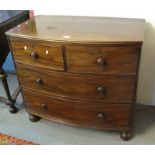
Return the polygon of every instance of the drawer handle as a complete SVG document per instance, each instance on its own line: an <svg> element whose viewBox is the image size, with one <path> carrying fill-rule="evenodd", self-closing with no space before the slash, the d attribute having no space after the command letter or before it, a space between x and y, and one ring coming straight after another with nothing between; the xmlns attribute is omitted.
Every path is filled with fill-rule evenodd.
<svg viewBox="0 0 155 155"><path fill-rule="evenodd" d="M37 53L35 52L31 52L30 55L33 59L38 59L39 57Z"/></svg>
<svg viewBox="0 0 155 155"><path fill-rule="evenodd" d="M102 86L100 86L97 88L98 92L99 92L103 94L105 94L106 90L106 88Z"/></svg>
<svg viewBox="0 0 155 155"><path fill-rule="evenodd" d="M41 85L42 83L43 85L43 80L39 78L38 78L34 81L36 81L36 83Z"/></svg>
<svg viewBox="0 0 155 155"><path fill-rule="evenodd" d="M43 110L47 110L47 105L44 103L43 102L40 106Z"/></svg>
<svg viewBox="0 0 155 155"><path fill-rule="evenodd" d="M106 64L106 60L102 58L98 58L97 60L97 64L101 66L105 66Z"/></svg>
<svg viewBox="0 0 155 155"><path fill-rule="evenodd" d="M103 113L98 113L98 117L100 120L104 120L105 118L105 114Z"/></svg>

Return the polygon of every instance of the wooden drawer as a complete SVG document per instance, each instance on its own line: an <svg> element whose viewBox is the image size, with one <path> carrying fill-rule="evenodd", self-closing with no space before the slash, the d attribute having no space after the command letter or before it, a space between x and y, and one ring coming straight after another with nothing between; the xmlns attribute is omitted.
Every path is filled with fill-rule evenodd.
<svg viewBox="0 0 155 155"><path fill-rule="evenodd" d="M31 114L34 114L45 118L73 124L80 125L88 126L96 128L110 128L115 129L119 127L125 127L130 126L131 117L132 111L132 105L128 104L109 104L111 105L105 104L91 104L87 107L87 103L68 100L56 99L58 98L53 98L46 96L41 95L43 94L38 94L34 92L28 91L24 89L23 91L26 108Z"/></svg>
<svg viewBox="0 0 155 155"><path fill-rule="evenodd" d="M62 52L60 44L49 43L43 42L33 42L22 40L13 40L12 38L11 43L14 57L16 62L20 62L34 66L51 69L59 70L63 71L64 69Z"/></svg>
<svg viewBox="0 0 155 155"><path fill-rule="evenodd" d="M17 64L17 70L20 82L22 86L23 87L32 88L30 89L36 90L45 94L54 95L62 97L75 99L86 100L94 100L97 102L127 102L132 102L133 101L133 97L135 85L135 76L131 76L127 77L123 76L107 76L103 75L103 76L96 75L92 76L88 75L82 75L74 74L62 73L48 72L45 70L37 69L28 67L23 65Z"/></svg>
<svg viewBox="0 0 155 155"><path fill-rule="evenodd" d="M104 46L82 46L78 45L76 46L66 46L67 63L68 71L73 72L85 73L89 73L104 74L102 73L111 74L115 73L117 74L136 73L137 71L137 66L138 62L139 52L138 48L134 47L124 46L114 46L110 47L110 45Z"/></svg>

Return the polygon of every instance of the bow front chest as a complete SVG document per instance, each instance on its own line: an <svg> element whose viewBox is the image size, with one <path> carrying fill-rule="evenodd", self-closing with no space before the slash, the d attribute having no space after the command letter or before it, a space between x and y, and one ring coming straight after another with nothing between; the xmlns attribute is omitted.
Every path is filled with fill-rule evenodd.
<svg viewBox="0 0 155 155"><path fill-rule="evenodd" d="M144 30L144 19L138 19L109 18L97 17L48 16L37 16L12 29L6 33L9 41L11 50L13 55L17 73L26 109L30 116L30 121L36 121L42 118L75 125L99 129L119 131L122 139L127 140L131 138L133 127L132 128L133 116L133 108L136 97L136 92L138 72L140 58L141 48L143 40Z"/></svg>

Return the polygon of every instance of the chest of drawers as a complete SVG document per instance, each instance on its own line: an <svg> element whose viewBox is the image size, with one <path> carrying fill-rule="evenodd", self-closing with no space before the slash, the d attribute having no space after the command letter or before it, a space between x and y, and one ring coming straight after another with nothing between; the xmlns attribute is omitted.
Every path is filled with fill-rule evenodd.
<svg viewBox="0 0 155 155"><path fill-rule="evenodd" d="M133 109L136 98L136 92L138 72L140 58L141 48L143 40L144 26L144 19L128 19L114 18L84 17L56 16L37 16L32 19L7 32L8 39L15 63L18 77L23 96L26 109L30 116L30 121L36 121L42 118L75 125L105 130L114 130L119 131L122 139L127 140L131 138L133 129L132 125L133 121Z"/></svg>

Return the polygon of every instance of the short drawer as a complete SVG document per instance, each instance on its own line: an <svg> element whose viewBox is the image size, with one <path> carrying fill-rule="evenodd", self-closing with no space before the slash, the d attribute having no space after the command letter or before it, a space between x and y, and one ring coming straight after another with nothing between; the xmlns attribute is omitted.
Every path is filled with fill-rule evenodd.
<svg viewBox="0 0 155 155"><path fill-rule="evenodd" d="M32 42L24 40L15 40L11 39L11 44L15 61L17 62L21 62L27 64L43 68L53 69L55 70L59 70L63 71L64 69L63 58L62 54L61 45L59 44L50 43L33 41Z"/></svg>
<svg viewBox="0 0 155 155"><path fill-rule="evenodd" d="M117 74L136 73L137 71L138 60L139 54L139 49L135 47L125 46L114 46L110 47L110 45L104 46L82 46L79 45L75 46L66 46L67 63L68 71L73 72L85 73L89 73L104 74L104 73L111 74L115 73Z"/></svg>
<svg viewBox="0 0 155 155"><path fill-rule="evenodd" d="M41 95L43 94L38 94L34 92L28 91L24 89L23 91L25 104L26 104L26 108L28 112L39 116L48 119L55 120L72 124L82 125L97 128L110 128L115 129L119 127L129 127L131 123L132 105L128 104L109 104L111 105L105 104L91 104L87 106L89 104L82 102L77 102L75 99L74 101L55 98Z"/></svg>
<svg viewBox="0 0 155 155"><path fill-rule="evenodd" d="M45 70L37 69L17 64L17 70L20 82L22 86L22 87L26 87L31 89L36 90L45 94L60 96L65 98L69 98L83 100L93 100L97 102L127 102L131 102L133 101L133 97L135 86L135 76L110 76L102 75L104 76L94 75L84 75L72 74L64 73L48 72Z"/></svg>

